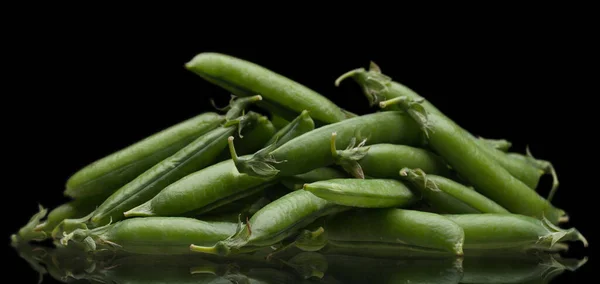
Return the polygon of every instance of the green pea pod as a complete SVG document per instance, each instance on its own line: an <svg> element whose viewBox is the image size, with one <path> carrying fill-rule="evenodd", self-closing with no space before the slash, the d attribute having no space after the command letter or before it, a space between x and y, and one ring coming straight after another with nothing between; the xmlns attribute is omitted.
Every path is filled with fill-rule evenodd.
<svg viewBox="0 0 600 284"><path fill-rule="evenodd" d="M274 245L287 238L297 235L300 230L310 224L318 218L339 212L344 211L349 209L349 207L338 205L317 197L311 193L303 190L293 191L282 197L268 204L253 215L246 224L230 237L212 246L205 246L195 243L189 247L192 251L219 255L225 255L234 254L247 248L259 248Z"/></svg>
<svg viewBox="0 0 600 284"><path fill-rule="evenodd" d="M415 203L419 198L413 194L410 189L401 182L393 179L366 179L344 178L340 179L324 180L305 184L303 188L317 196L330 202L341 205L364 208L388 208L392 207L405 208Z"/></svg>
<svg viewBox="0 0 600 284"><path fill-rule="evenodd" d="M227 160L202 169L194 173L190 174L166 187L148 201L124 213L124 217L173 216L193 216L209 212L214 209L234 201L254 194L263 190L268 186L277 181L273 178L261 178L239 173L236 169L232 160Z"/></svg>
<svg viewBox="0 0 600 284"><path fill-rule="evenodd" d="M346 114L336 105L332 101L301 84L256 64L233 56L217 53L205 52L197 55L185 64L186 68L196 74L210 82L216 83L220 86L229 86L228 91L241 90L233 94L240 95L248 93L259 94L263 96L267 102L273 102L297 113L308 110L313 118L324 123L334 123L346 119Z"/></svg>
<svg viewBox="0 0 600 284"><path fill-rule="evenodd" d="M513 213L540 218L546 217L554 224L567 221L568 217L564 210L558 208L542 197L538 193L516 178L492 158L485 154L463 129L451 120L437 114L429 112L422 107L420 102L407 97L400 97L394 103L402 106L415 121L419 123L428 140L429 146L442 156L453 169L479 192Z"/></svg>
<svg viewBox="0 0 600 284"><path fill-rule="evenodd" d="M297 190L303 188L304 184L309 183L325 180L344 178L348 178L350 177L346 172L330 167L322 167L310 171L306 173L296 175L282 178L281 183L290 190Z"/></svg>
<svg viewBox="0 0 600 284"><path fill-rule="evenodd" d="M338 246L355 246L392 247L396 246L413 248L424 251L440 251L456 255L463 255L463 243L466 238L462 228L448 218L438 214L404 209L387 208L385 209L373 209L355 210L337 214L327 221L325 226L328 242Z"/></svg>
<svg viewBox="0 0 600 284"><path fill-rule="evenodd" d="M479 213L500 213L509 214L510 212L495 202L484 196L476 191L469 188L457 182L437 175L427 174L420 169L413 169L405 168L400 171L400 176L411 182L414 188L418 189L427 201L439 210L449 213L454 213L459 214L476 212ZM473 209L464 211L463 206L466 206Z"/></svg>
<svg viewBox="0 0 600 284"><path fill-rule="evenodd" d="M267 155L255 156L248 158L234 159L236 166L240 172L255 176L278 176L285 177L305 173L311 170L336 164L344 164L346 168L356 169L356 161L364 156L364 151L346 151L347 155L334 157L330 146L332 134L336 133L335 147L340 148L345 147L352 148L357 141L361 141L358 145L359 150L367 144L389 143L394 144L417 145L422 141L422 136L415 122L402 112L380 112L351 118L340 122L320 127L295 138L269 151ZM353 176L364 177L358 168L357 172L352 172ZM390 129L402 129L399 131L390 131Z"/></svg>
<svg viewBox="0 0 600 284"><path fill-rule="evenodd" d="M408 87L396 81L382 73L380 68L372 62L368 71L363 68L358 68L350 71L342 75L334 82L337 87L345 78L351 78L362 88L363 92L367 97L371 106L376 105L380 106L385 104L385 109L393 111L403 109L398 105L394 105L392 102L402 97L405 97L414 100L422 101L421 107L429 113L434 114L449 121L452 121L430 102ZM477 147L479 151L489 159L492 159L501 165L505 170L531 188L536 189L541 174L552 174L554 181L551 192L554 192L559 185L557 177L551 164L547 160L541 172L539 167L534 164L509 157L504 152L497 148L497 144L490 143L484 139L477 138L463 129L464 135L473 141L472 146ZM507 143L503 143L505 148Z"/></svg>
<svg viewBox="0 0 600 284"><path fill-rule="evenodd" d="M575 271L587 262L587 257L581 260L569 259L565 259L556 254L533 254L511 253L511 254L499 256L495 255L488 255L467 257L463 260L464 274L461 283L547 283L551 283L552 279L566 271Z"/></svg>
<svg viewBox="0 0 600 284"><path fill-rule="evenodd" d="M364 150L367 153L357 162L364 173L364 174L373 178L398 179L398 172L405 167L412 168L419 168L429 173L450 177L450 171L446 163L437 155L427 150L420 148L405 145L383 144L368 145ZM344 155L344 151L336 150L339 153L336 155ZM332 140L332 148L335 149L335 145Z"/></svg>
<svg viewBox="0 0 600 284"><path fill-rule="evenodd" d="M551 251L567 249L564 242L571 241L581 241L586 248L588 243L584 236L575 228L567 229L563 229L554 225L545 218L541 220L536 218L517 214L501 214L490 213L486 214L455 214L443 215L447 218L451 220L463 228L465 236L464 246L465 250L490 250L494 249L533 250Z"/></svg>
<svg viewBox="0 0 600 284"><path fill-rule="evenodd" d="M327 273L339 283L413 283L459 284L463 275L462 259L458 258L432 258L426 259L378 258L330 254L325 255L328 265Z"/></svg>
<svg viewBox="0 0 600 284"><path fill-rule="evenodd" d="M80 170L70 177L66 184L65 195L75 198L82 198L97 195L109 195L130 181L162 160L170 156L200 136L217 127L225 121L225 117L214 112L206 112L186 120L150 136L88 165Z"/></svg>
<svg viewBox="0 0 600 284"><path fill-rule="evenodd" d="M226 238L235 232L237 224L224 222L208 222L186 217L148 217L146 218L133 218L120 221L116 223L92 229L77 229L61 238L60 243L64 246L68 246L70 242L81 244L86 251L96 251L106 249L141 254L189 254L189 244L193 242L207 245L211 245Z"/></svg>

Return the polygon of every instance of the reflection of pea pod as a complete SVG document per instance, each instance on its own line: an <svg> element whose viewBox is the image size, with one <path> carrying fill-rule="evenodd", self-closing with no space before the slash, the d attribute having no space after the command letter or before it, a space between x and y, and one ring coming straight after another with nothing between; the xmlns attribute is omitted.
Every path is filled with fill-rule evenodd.
<svg viewBox="0 0 600 284"><path fill-rule="evenodd" d="M128 283L130 284L141 283L229 283L220 276L226 272L226 266L196 257L171 257L167 256L157 257L150 257L137 255L133 255L118 259L112 262L110 266L96 272L90 277L97 278L102 278L107 283ZM192 268L195 268L197 273L192 273Z"/></svg>
<svg viewBox="0 0 600 284"><path fill-rule="evenodd" d="M326 255L328 265L327 274L342 283L434 283L438 284L451 283L459 283L463 275L461 263L461 258L455 258L451 257L445 258L417 259L384 259L360 257L343 255Z"/></svg>
<svg viewBox="0 0 600 284"><path fill-rule="evenodd" d="M315 252L302 252L285 261L282 260L283 263L291 268L297 272L299 276L305 279L311 279L309 278L319 279L323 278L326 272L328 267L327 260L322 254Z"/></svg>
<svg viewBox="0 0 600 284"><path fill-rule="evenodd" d="M492 256L470 257L466 257L463 262L464 275L460 283L549 283L551 279L562 273L566 270L575 270L584 264L587 259L580 260L564 259L557 255L545 254L534 255L518 254L515 253L497 257Z"/></svg>

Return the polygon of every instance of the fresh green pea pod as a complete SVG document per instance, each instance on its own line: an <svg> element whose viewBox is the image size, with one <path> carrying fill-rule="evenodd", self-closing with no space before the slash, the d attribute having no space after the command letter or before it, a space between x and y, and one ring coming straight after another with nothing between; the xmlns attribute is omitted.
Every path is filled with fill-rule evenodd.
<svg viewBox="0 0 600 284"><path fill-rule="evenodd" d="M124 213L125 217L142 216L175 216L183 214L189 215L207 213L214 209L239 199L256 193L277 182L277 177L258 177L240 173L235 166L234 161L238 158L233 141L233 135L228 138L230 154L234 159L221 162L205 169L189 175L165 188L153 198L145 203ZM303 113L289 125L293 126L276 132L276 137L282 137L253 155L255 157L264 155L263 151L276 147L283 144L311 128L311 121L307 114Z"/></svg>
<svg viewBox="0 0 600 284"><path fill-rule="evenodd" d="M400 176L411 182L414 188L417 188L422 195L434 206L445 212L459 214L470 213L474 210L478 213L487 213L510 214L509 211L483 195L457 182L437 175L427 174L420 169L413 169L405 168L400 171ZM466 212L462 211L463 204L473 209Z"/></svg>
<svg viewBox="0 0 600 284"><path fill-rule="evenodd" d="M161 131L94 162L86 166L71 176L66 184L65 195L75 198L82 198L97 195L111 194L157 163L175 153L200 136L217 127L226 120L224 116L211 112L206 112L186 120Z"/></svg>
<svg viewBox="0 0 600 284"><path fill-rule="evenodd" d="M567 271L575 271L587 262L587 257L581 260L569 259L565 259L556 254L533 254L514 253L498 257L497 255L487 255L467 257L463 260L464 275L460 283L551 283L551 279Z"/></svg>
<svg viewBox="0 0 600 284"><path fill-rule="evenodd" d="M405 185L400 181L392 179L365 179L344 178L338 179L324 180L305 184L303 189L321 198L333 203L352 207L369 208L389 208L393 207L400 208L405 208L415 203L419 198Z"/></svg>
<svg viewBox="0 0 600 284"><path fill-rule="evenodd" d="M120 221L116 223L92 229L77 229L61 238L60 243L64 246L68 246L70 242L81 243L86 251L95 251L105 249L141 254L189 254L189 243L200 243L206 245L212 245L221 240L225 239L234 233L236 229L236 223L218 222L208 222L186 217L148 217L146 218L133 218Z"/></svg>
<svg viewBox="0 0 600 284"><path fill-rule="evenodd" d="M297 190L303 188L304 184L309 183L325 180L344 178L350 178L350 176L344 171L339 170L332 167L322 167L310 171L306 173L296 175L288 177L284 177L281 179L281 183L290 190Z"/></svg>
<svg viewBox="0 0 600 284"><path fill-rule="evenodd" d="M358 68L350 71L342 75L334 82L337 87L345 78L352 78L362 88L363 92L367 97L371 106L376 105L386 105L385 109L393 111L402 110L401 106L390 103L403 97L421 101L421 105L424 110L429 113L434 114L449 121L452 121L430 102L408 87L396 81L382 73L380 68L372 62L368 71L363 68ZM552 174L554 181L551 192L554 192L559 185L556 173L551 165L547 162L541 173L540 168L533 164L513 159L500 150L493 146L484 139L480 139L463 129L464 135L472 140L472 146L477 147L479 151L489 159L493 159L512 175L531 188L536 189L541 174Z"/></svg>
<svg viewBox="0 0 600 284"><path fill-rule="evenodd" d="M420 148L404 145L399 145L383 143L368 146L360 150L353 149L353 151L366 151L366 155L357 161L364 174L373 178L398 179L398 172L405 167L412 168L420 168L429 173L450 177L450 171L446 163L437 155L427 150ZM334 155L343 156L345 151L336 150L334 142L337 138L333 135L332 140L332 150L337 151Z"/></svg>
<svg viewBox="0 0 600 284"><path fill-rule="evenodd" d="M296 235L303 228L309 225L318 218L350 209L349 207L338 205L317 197L311 193L303 190L293 191L282 197L268 204L253 215L246 224L233 235L226 239L217 243L213 246L206 246L195 244L190 246L191 251L220 255L225 255L234 254L247 247L251 247L259 248L274 245L289 237Z"/></svg>
<svg viewBox="0 0 600 284"><path fill-rule="evenodd" d="M379 258L333 254L324 254L328 264L327 274L329 274L340 283L414 283L459 284L463 275L462 258L433 258L421 259L385 258Z"/></svg>
<svg viewBox="0 0 600 284"><path fill-rule="evenodd" d="M334 157L330 146L332 134L336 133L335 147L340 148L345 147L352 148L357 141L361 141L358 145L358 149L367 144L389 143L394 144L417 145L422 141L422 134L414 121L402 112L381 112L351 118L340 122L320 127L295 138L269 151L267 155L255 156L248 158L239 158L233 157L236 166L240 172L255 176L290 176L305 173L311 170L332 165L336 163L344 165L345 169L355 170L357 165L356 161L364 156L364 151L353 152L346 150L347 155ZM364 177L361 172L352 172L352 176ZM400 129L400 131L390 131L390 129Z"/></svg>
<svg viewBox="0 0 600 284"><path fill-rule="evenodd" d="M565 211L556 207L550 202L542 197L534 190L515 177L492 158L485 153L469 135L466 131L451 120L441 115L426 110L419 101L406 97L399 97L393 103L401 106L421 127L427 138L429 146L446 160L446 161L455 171L478 191L510 212L540 218L548 218L554 225L568 220Z"/></svg>
<svg viewBox="0 0 600 284"><path fill-rule="evenodd" d="M239 173L236 169L232 160L227 160L202 169L187 176L167 186L151 199L144 203L124 213L124 217L173 216L194 216L209 212L214 209L234 201L257 193L276 182L276 178L261 178Z"/></svg>
<svg viewBox="0 0 600 284"><path fill-rule="evenodd" d="M359 246L364 245L386 247L403 246L425 251L440 251L445 252L449 255L463 255L463 246L465 235L462 228L448 218L438 214L404 209L386 208L384 209L372 209L354 210L337 214L326 221L325 230L329 243L340 246Z"/></svg>
<svg viewBox="0 0 600 284"><path fill-rule="evenodd" d="M228 90L241 89L241 94L233 92L238 95L245 93L261 94L267 102L271 101L297 113L308 110L313 118L324 123L334 123L346 119L346 113L331 101L323 96L301 84L256 64L245 60L228 55L210 52L205 52L197 55L184 65L187 69L210 82L216 82L220 85L232 86Z"/></svg>
<svg viewBox="0 0 600 284"><path fill-rule="evenodd" d="M465 237L464 246L465 250L482 250L503 249L526 250L531 249L545 251L564 250L565 246L564 242L571 241L581 241L586 248L588 243L585 237L575 228L567 229L563 229L556 226L546 219L539 219L523 215L515 214L501 214L489 213L487 214L449 214L444 216L459 225L464 231Z"/></svg>

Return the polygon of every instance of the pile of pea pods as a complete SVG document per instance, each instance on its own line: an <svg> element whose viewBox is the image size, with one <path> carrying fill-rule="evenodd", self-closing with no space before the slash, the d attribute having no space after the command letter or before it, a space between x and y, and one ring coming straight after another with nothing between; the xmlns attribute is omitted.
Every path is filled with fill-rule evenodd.
<svg viewBox="0 0 600 284"><path fill-rule="evenodd" d="M239 258L258 255L267 260L293 252L333 255L368 255L446 257L486 256L509 252L522 253L557 253L566 251L573 242L580 242L587 248L588 242L578 229L568 226L568 212L551 204L559 184L557 174L551 162L534 158L529 151L522 153L511 151L511 143L503 139L486 139L470 133L413 90L385 75L375 63L343 73L334 83L338 86L343 83L359 85L374 112L359 116L340 107L324 96L302 84L257 64L225 54L206 52L197 55L184 65L186 69L231 94L228 106L202 113L147 137L112 154L92 162L69 177L64 193L71 201L49 211L44 207L10 238L14 245L50 240L55 247L93 254L105 252L151 255L191 255ZM554 181L548 197L539 193L538 184L543 175L551 175Z"/></svg>

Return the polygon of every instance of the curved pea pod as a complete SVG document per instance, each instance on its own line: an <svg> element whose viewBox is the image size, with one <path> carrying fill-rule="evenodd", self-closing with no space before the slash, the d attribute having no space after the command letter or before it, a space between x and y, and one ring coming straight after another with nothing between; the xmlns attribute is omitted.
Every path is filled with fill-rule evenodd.
<svg viewBox="0 0 600 284"><path fill-rule="evenodd" d="M466 238L462 228L448 218L438 214L404 209L387 208L385 209L372 209L356 210L340 213L327 220L325 228L328 242L336 246L357 247L371 246L376 247L407 247L425 251L439 251L444 252L448 255L463 255L463 243Z"/></svg>
<svg viewBox="0 0 600 284"><path fill-rule="evenodd" d="M485 255L481 256L467 257L463 260L464 274L461 283L551 283L552 279L566 271L575 271L587 262L587 257L581 260L573 259L566 259L561 257L557 254L524 254L514 253L498 257L497 255Z"/></svg>
<svg viewBox="0 0 600 284"><path fill-rule="evenodd" d="M450 176L449 168L442 158L430 151L420 148L411 146L382 143L368 146L363 157L357 161L364 174L373 178L398 179L398 172L405 167L412 168L419 168L429 173L445 176ZM336 150L339 155L343 155L344 151ZM361 151L354 149L352 151Z"/></svg>
<svg viewBox="0 0 600 284"><path fill-rule="evenodd" d="M96 161L79 170L68 179L64 194L74 198L82 198L97 195L110 194L159 162L175 153L200 136L217 127L224 122L225 117L213 112L206 112L186 120L161 131Z"/></svg>
<svg viewBox="0 0 600 284"><path fill-rule="evenodd" d="M298 117L297 117L278 131L266 144L267 145L275 144L277 141L281 145L286 143L291 140L315 129L315 125L313 120L310 115L310 112L306 110L303 110Z"/></svg>
<svg viewBox="0 0 600 284"><path fill-rule="evenodd" d="M123 213L149 200L166 187L186 176L211 165L222 150L227 148L227 140L229 136L233 134L244 125L248 123L255 123L259 115L251 112L241 118L241 125L224 126L213 130L199 138L175 154L155 166L122 188L110 197L96 210L91 219L93 226L99 226L107 224L110 220L114 221L118 221L125 218Z"/></svg>
<svg viewBox="0 0 600 284"><path fill-rule="evenodd" d="M427 174L420 169L411 169L405 168L400 171L400 176L411 182L414 188L416 188L428 202L437 209L448 214L486 213L510 214L510 212L493 201L474 190L467 187L457 182L437 175Z"/></svg>
<svg viewBox="0 0 600 284"><path fill-rule="evenodd" d="M326 124L338 122L346 119L346 114L330 100L305 86L257 64L225 54L206 52L197 55L185 64L186 68L209 82L222 86L240 96L250 93L262 95L266 101L298 113L308 110L313 118Z"/></svg>
<svg viewBox="0 0 600 284"><path fill-rule="evenodd" d="M68 246L72 242L82 245L86 251L94 251L105 249L141 254L184 254L189 253L189 244L193 242L211 245L226 238L235 232L237 224L225 222L208 222L186 217L148 217L146 218L133 218L120 221L116 223L92 229L77 229L61 238L60 243L64 246Z"/></svg>
<svg viewBox="0 0 600 284"><path fill-rule="evenodd" d="M467 132L451 120L435 113L429 112L422 107L420 102L407 97L401 97L393 103L402 106L413 119L418 122L427 138L428 145L441 156L456 172L479 192L497 203L512 213L541 218L545 217L555 224L569 220L565 211L556 207L510 173L492 158L485 154Z"/></svg>
<svg viewBox="0 0 600 284"><path fill-rule="evenodd" d="M305 173L292 176L288 177L283 177L280 182L287 188L291 190L297 190L303 188L304 184L309 183L325 180L345 178L350 178L350 175L343 171L336 169L332 167L321 167L323 168L318 168Z"/></svg>
<svg viewBox="0 0 600 284"><path fill-rule="evenodd" d="M227 160L202 169L194 173L190 174L166 187L151 199L144 203L124 213L124 217L173 216L192 216L205 213L211 210L239 199L255 194L277 181L273 178L261 178L239 173L236 168L232 160Z"/></svg>
<svg viewBox="0 0 600 284"><path fill-rule="evenodd" d="M297 235L302 229L321 217L347 210L350 208L338 205L317 197L311 193L303 190L299 190L291 192L267 205L254 214L245 225L234 234L228 238L219 242L213 246L204 246L194 243L189 247L192 251L212 254L223 255L235 254L246 248L257 248L269 246L276 244L287 238Z"/></svg>
<svg viewBox="0 0 600 284"><path fill-rule="evenodd" d="M412 145L417 145L421 142L423 137L416 123L404 113L390 111L364 115L344 120L344 121L320 127L295 138L281 145L273 150L268 151L268 155L254 156L248 159L234 159L237 167L240 172L256 176L291 176L304 173L319 168L337 164L356 165L356 161L364 156L361 150L357 153L345 151L348 155L333 157L331 146L332 133L336 133L335 147L340 148L352 148L357 141L361 141L358 145L360 149L366 145L384 143ZM354 176L361 176L361 172L356 172ZM392 129L399 131L390 131Z"/></svg>
<svg viewBox="0 0 600 284"><path fill-rule="evenodd" d="M419 259L387 258L379 258L333 254L324 254L328 264L327 273L339 283L421 283L459 284L463 275L462 258L439 258Z"/></svg>
<svg viewBox="0 0 600 284"><path fill-rule="evenodd" d="M408 87L394 80L381 72L381 70L375 63L371 62L369 70L363 68L359 68L349 71L342 75L335 81L335 85L339 86L344 79L351 78L361 87L371 106L378 105L380 106L385 105L385 110L397 111L404 109L393 102L403 97L421 101L421 106L429 113L434 114L450 121L451 120L430 102ZM541 168L537 165L516 159L514 159L499 149L498 146L504 147L511 146L506 143L502 142L503 146L496 143L491 143L485 139L480 139L463 129L464 135L473 141L472 146L477 146L479 151L489 159L493 159L512 175L534 190L537 186L541 174L552 174L554 181L551 192L554 192L558 186L558 181L557 176L551 164L545 161L539 161L545 165Z"/></svg>
<svg viewBox="0 0 600 284"><path fill-rule="evenodd" d="M559 251L568 248L564 242L571 241L581 241L586 248L588 243L585 237L575 228L567 229L563 229L556 226L546 219L539 219L532 217L516 214L499 214L490 213L486 214L449 214L444 216L457 224L463 228L465 236L464 246L465 250L482 250L503 249L526 250Z"/></svg>
<svg viewBox="0 0 600 284"><path fill-rule="evenodd" d="M341 179L324 180L305 184L303 189L310 192L316 196L336 204L354 207L367 208L388 208L392 207L405 208L415 203L419 198L413 194L410 189L401 182L393 179L365 179L343 178Z"/></svg>

